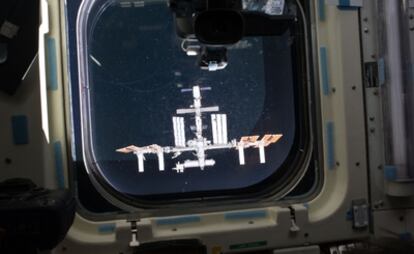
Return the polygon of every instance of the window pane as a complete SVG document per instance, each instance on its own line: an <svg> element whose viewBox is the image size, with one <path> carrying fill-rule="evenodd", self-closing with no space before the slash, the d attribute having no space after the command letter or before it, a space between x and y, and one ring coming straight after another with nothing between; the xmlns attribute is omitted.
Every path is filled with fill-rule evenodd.
<svg viewBox="0 0 414 254"><path fill-rule="evenodd" d="M260 183L275 173L286 159L292 148L295 136L295 105L291 47L291 37L288 31L282 36L246 38L228 49L228 66L223 70L211 72L198 68L196 57L187 56L182 49L182 41L177 37L172 14L165 2L155 2L144 7L125 8L112 4L96 17L88 36L89 92L90 105L89 110L91 129L90 140L95 162L86 162L95 167L108 183L116 190L125 194L141 196L159 194L184 193L245 188ZM183 153L175 159L171 154L165 154L165 171L159 172L157 155L145 155L145 171L139 174L136 155L117 153L116 149L130 145L145 146L156 144L163 147L174 146L173 116L177 116L176 109L189 108L193 103L192 92L182 92L195 86L210 88L201 92L203 107L218 106L221 114L227 114L228 139L239 141L242 137L257 135L261 137L267 134L284 134L279 141L265 148L266 162L260 163L259 148L245 148L245 165L240 165L238 151L234 149L206 150L206 158L215 160L215 165L203 168L187 168L183 174L173 170L177 163L197 159L192 153ZM194 137L194 115L185 115L185 134L188 141ZM209 112L203 115L203 134L209 140L213 140Z"/></svg>

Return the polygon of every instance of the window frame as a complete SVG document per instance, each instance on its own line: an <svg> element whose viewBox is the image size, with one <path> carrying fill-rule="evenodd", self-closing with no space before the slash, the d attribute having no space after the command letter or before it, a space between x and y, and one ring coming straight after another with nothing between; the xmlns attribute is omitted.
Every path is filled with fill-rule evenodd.
<svg viewBox="0 0 414 254"><path fill-rule="evenodd" d="M300 199L284 200L279 200L294 189L306 172L310 162L319 157L317 153L319 149L314 149L313 132L312 120L315 116L315 113L311 106L309 97L313 96L311 90L312 80L309 76L310 72L307 59L309 56L310 52L306 52L306 47L311 44L309 38L302 38L294 51L303 58L299 67L301 73L293 76L296 79L305 81L302 88L298 89L295 85L297 96L296 121L296 127L298 129L295 136L299 136L300 150L305 151L298 154L291 160L291 164L285 161L284 164L289 164L290 167L297 168L298 173L285 176L280 181L287 182L286 186L276 186L272 184L259 192L255 190L253 194L241 195L239 189L225 196L210 198L197 198L181 200L176 199L169 202L156 203L137 201L144 206L138 208L127 204L127 200L123 199L104 186L107 184L96 172L85 165L91 181L94 186L110 203L114 204L124 210L131 212L138 212L142 216L148 216L180 214L180 210L185 210L185 213L191 213L233 209L240 207L245 208L251 204L252 207L263 207L277 203L289 203L298 202ZM309 195L300 198L301 201L308 200L312 197L316 196L317 191L322 187L321 174L317 174L318 178L315 186ZM83 156L84 162L93 157L93 152L85 148L85 141L82 137ZM102 0L95 1L83 1L80 8L79 13L85 10L81 8L93 7L93 4ZM82 31L77 30L77 37L81 39L87 37L87 24ZM88 76L89 72L85 70L83 74L79 72L79 80L89 80ZM86 60L81 57L83 50L78 44L77 52L79 55L78 64ZM302 24L303 20L299 19L298 23L298 27L302 27L302 37L305 33L305 29L310 29ZM82 19L80 14L77 26L87 23L88 17ZM84 102L79 97L81 110L86 109L82 105ZM86 119L84 119L85 114L81 114L81 119L83 125ZM82 93L82 85L79 85L79 93ZM111 3L115 1L106 1L106 3ZM234 193L237 193L237 198L235 199ZM264 181L273 181L268 178ZM88 65L83 63L86 69Z"/></svg>

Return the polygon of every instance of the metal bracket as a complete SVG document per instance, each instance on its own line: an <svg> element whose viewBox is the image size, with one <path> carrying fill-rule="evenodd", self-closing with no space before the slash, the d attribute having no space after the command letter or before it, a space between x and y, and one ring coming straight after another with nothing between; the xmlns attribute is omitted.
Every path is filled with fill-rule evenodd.
<svg viewBox="0 0 414 254"><path fill-rule="evenodd" d="M138 231L137 222L140 220L133 220L131 221L127 221L131 223L131 240L129 244L130 247L137 247L141 244L140 243L138 240Z"/></svg>
<svg viewBox="0 0 414 254"><path fill-rule="evenodd" d="M368 208L369 208L367 201L365 199L362 199L358 200L353 200L352 203L352 209L353 227L356 229L362 229L368 227L369 223L369 212Z"/></svg>
<svg viewBox="0 0 414 254"><path fill-rule="evenodd" d="M288 208L290 209L291 221L291 226L289 230L291 231L289 232L295 233L299 231L300 231L300 227L297 225L296 220L296 216L295 212L296 212L294 208L291 206Z"/></svg>

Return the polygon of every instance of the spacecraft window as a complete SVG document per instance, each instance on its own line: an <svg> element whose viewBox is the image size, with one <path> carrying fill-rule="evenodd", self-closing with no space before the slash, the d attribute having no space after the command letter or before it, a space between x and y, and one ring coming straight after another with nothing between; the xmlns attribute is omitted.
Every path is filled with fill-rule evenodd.
<svg viewBox="0 0 414 254"><path fill-rule="evenodd" d="M190 56L183 49L183 40L177 36L172 13L165 1L140 1L146 4L136 6L125 1L96 0L89 4L89 11L79 11L77 26L78 77L79 85L72 81L74 101L80 100L80 105L73 106L74 132L77 150L76 165L84 166L91 180L100 192L129 206L160 205L166 202L184 202L209 198L239 197L268 193L271 189L286 194L304 175L304 154L309 153L307 145L308 135L304 94L302 59L297 51L301 46L300 31L289 29L281 35L262 37L246 37L227 49L228 65L222 70L210 71L201 69L197 64L197 56Z"/></svg>

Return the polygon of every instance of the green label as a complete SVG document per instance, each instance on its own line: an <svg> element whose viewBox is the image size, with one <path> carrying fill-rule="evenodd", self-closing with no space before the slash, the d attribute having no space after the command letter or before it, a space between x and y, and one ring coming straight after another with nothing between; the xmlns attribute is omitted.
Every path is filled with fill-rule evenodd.
<svg viewBox="0 0 414 254"><path fill-rule="evenodd" d="M255 248L265 246L267 245L267 242L265 241L261 241L257 242L245 243L240 244L230 245L230 250L235 250L251 248Z"/></svg>

